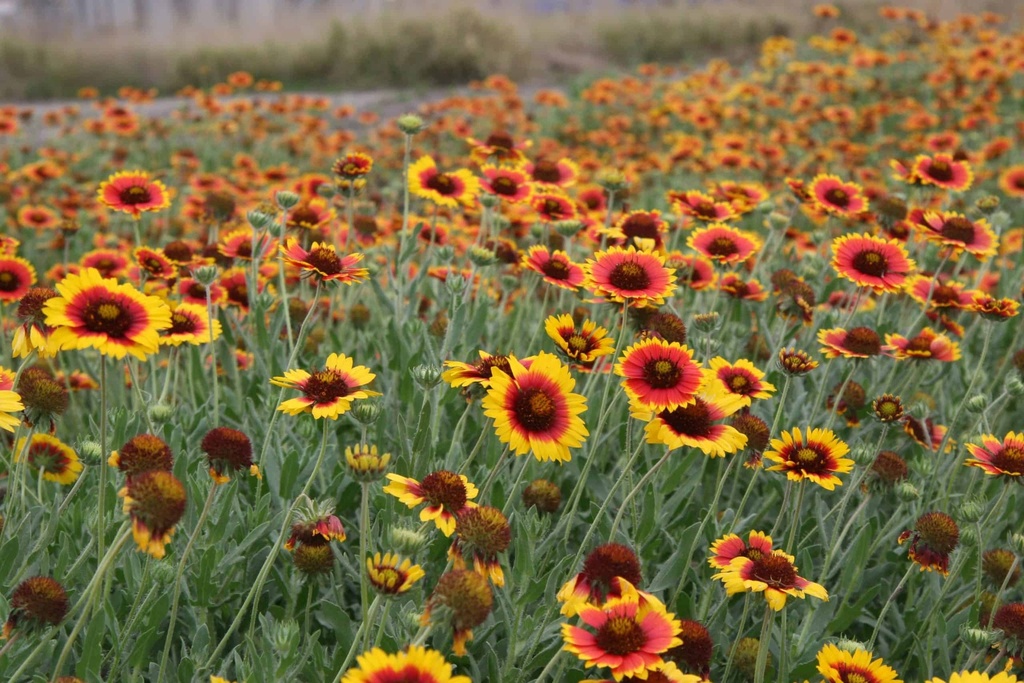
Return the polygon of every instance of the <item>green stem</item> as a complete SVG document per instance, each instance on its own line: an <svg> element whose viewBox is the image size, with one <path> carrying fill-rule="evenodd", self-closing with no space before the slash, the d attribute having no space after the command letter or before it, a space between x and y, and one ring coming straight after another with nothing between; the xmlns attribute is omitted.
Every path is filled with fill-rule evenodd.
<svg viewBox="0 0 1024 683"><path fill-rule="evenodd" d="M647 471L644 475L630 491L622 503L619 510L614 519L609 537L610 539L614 539L623 515L628 508L629 504L633 499L653 477L657 472L667 461L671 455L672 451L668 449L665 454L657 462L652 468ZM628 474L631 470L628 466L624 471L624 474Z"/></svg>
<svg viewBox="0 0 1024 683"><path fill-rule="evenodd" d="M180 601L182 580L190 553L200 533L210 511L214 497L219 485L215 482L211 481L210 489L198 520L179 561L172 588L172 597L169 623L162 653L157 679L157 683L162 683L173 640Z"/></svg>
<svg viewBox="0 0 1024 683"><path fill-rule="evenodd" d="M359 554L358 565L360 581L361 611L361 617L364 622L368 620L369 598L369 586L366 566L368 549L368 537L370 530L369 491L369 484L364 482L361 485L360 525L359 534Z"/></svg>
<svg viewBox="0 0 1024 683"><path fill-rule="evenodd" d="M877 619L870 638L866 647L866 651L872 651L885 616L893 604L896 597L902 590L917 566L914 562L910 562L909 567L885 603Z"/></svg>
<svg viewBox="0 0 1024 683"><path fill-rule="evenodd" d="M207 347L211 363L213 409L212 418L209 423L212 427L216 427L219 423L219 402L218 367L216 350L214 342L213 311L210 289L206 288L206 307L209 339L207 343Z"/></svg>
<svg viewBox="0 0 1024 683"><path fill-rule="evenodd" d="M291 521L299 501L305 499L323 463L327 447L330 420L323 418L323 427L320 451L312 471L301 492L294 500L285 514L277 537L258 575L255 583L247 595L230 626L204 665L203 670L209 670L220 655L230 638L239 627L246 613L252 604L254 620L256 612L254 603L263 587L288 532Z"/></svg>
<svg viewBox="0 0 1024 683"><path fill-rule="evenodd" d="M107 467L101 462L99 469L98 512L97 521L97 551L98 563L101 564L106 553L105 540L105 526L107 475ZM101 458L105 459L108 453L107 432L108 425L107 412L108 390L107 379L107 365L105 356L100 357L100 396L101 400L100 415L100 448Z"/></svg>
<svg viewBox="0 0 1024 683"><path fill-rule="evenodd" d="M774 618L774 611L771 606L766 604L765 610L759 642L758 653L755 664L754 683L764 683L766 675L767 662L770 649L771 632Z"/></svg>

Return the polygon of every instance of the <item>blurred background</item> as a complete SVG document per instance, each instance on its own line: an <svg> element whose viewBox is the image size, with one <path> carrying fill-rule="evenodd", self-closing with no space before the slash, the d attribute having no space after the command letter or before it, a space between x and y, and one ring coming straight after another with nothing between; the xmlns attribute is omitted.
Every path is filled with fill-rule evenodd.
<svg viewBox="0 0 1024 683"><path fill-rule="evenodd" d="M425 88L462 83L494 73L546 83L561 82L578 74L617 70L648 62L698 62L717 57L742 60L755 56L763 39L777 34L797 38L830 29L830 22L814 17L812 0L321 0L0 0L0 99L65 98L90 85L107 94L123 84L171 93L185 86L207 86L240 69L258 78L281 81L290 89L335 91L352 89ZM843 14L842 24L859 32L875 29L878 9L883 3L917 7L944 19L963 12L998 11L1017 23L1024 17L1024 0L907 0L885 3L872 0L840 0L833 3Z"/></svg>

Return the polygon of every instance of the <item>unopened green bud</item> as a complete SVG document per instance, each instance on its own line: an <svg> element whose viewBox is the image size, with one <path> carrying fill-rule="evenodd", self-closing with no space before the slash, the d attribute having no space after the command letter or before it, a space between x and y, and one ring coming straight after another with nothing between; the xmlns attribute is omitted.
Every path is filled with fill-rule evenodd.
<svg viewBox="0 0 1024 683"><path fill-rule="evenodd" d="M150 417L153 422L159 424L166 423L174 414L174 408L166 403L159 403L149 407L148 411Z"/></svg>
<svg viewBox="0 0 1024 683"><path fill-rule="evenodd" d="M966 399L965 407L971 414L981 414L989 408L990 404L990 400L988 396L983 393L976 393Z"/></svg>
<svg viewBox="0 0 1024 683"><path fill-rule="evenodd" d="M765 213L772 211L775 207L774 202L767 200L762 202L757 205L756 210Z"/></svg>
<svg viewBox="0 0 1024 683"><path fill-rule="evenodd" d="M388 535L390 539L390 546L394 551L403 556L414 556L423 548L429 538L418 530L399 526L390 528Z"/></svg>
<svg viewBox="0 0 1024 683"><path fill-rule="evenodd" d="M771 228L779 230L788 227L790 221L788 216L779 212L772 212L768 217L768 221Z"/></svg>
<svg viewBox="0 0 1024 683"><path fill-rule="evenodd" d="M974 523L980 520L985 511L983 502L977 498L973 497L966 499L961 502L959 511L961 519L969 523Z"/></svg>
<svg viewBox="0 0 1024 683"><path fill-rule="evenodd" d="M1017 397L1024 395L1024 382L1019 377L1011 375L1007 379L1005 383L1005 389L1010 396Z"/></svg>
<svg viewBox="0 0 1024 683"><path fill-rule="evenodd" d="M987 195L978 199L975 204L976 208L984 215L990 215L1000 206L1000 198L995 195Z"/></svg>
<svg viewBox="0 0 1024 683"><path fill-rule="evenodd" d="M204 265L193 269L192 273L196 280L205 287L209 287L216 281L218 273L217 267L213 265Z"/></svg>
<svg viewBox="0 0 1024 683"><path fill-rule="evenodd" d="M961 624L960 629L960 635L963 642L971 651L978 652L983 652L989 650L993 644L997 642L999 635L997 631L992 631L981 628L973 628L965 624Z"/></svg>
<svg viewBox="0 0 1024 683"><path fill-rule="evenodd" d="M530 226L530 230L531 236L536 239L540 239L543 237L545 228L544 224L540 223L535 223Z"/></svg>
<svg viewBox="0 0 1024 683"><path fill-rule="evenodd" d="M355 404L352 409L353 415L358 422L365 425L369 425L375 422L379 417L382 411L382 406L377 400L361 401Z"/></svg>
<svg viewBox="0 0 1024 683"><path fill-rule="evenodd" d="M449 293L453 296L459 296L465 291L468 281L466 277L459 273L449 273L445 281L445 285Z"/></svg>
<svg viewBox="0 0 1024 683"><path fill-rule="evenodd" d="M246 215L248 223L256 230L262 230L266 228L268 224L272 221L273 217L268 214L258 210L250 210Z"/></svg>
<svg viewBox="0 0 1024 683"><path fill-rule="evenodd" d="M326 199L332 199L337 193L335 186L329 183L321 183L317 188L317 195Z"/></svg>
<svg viewBox="0 0 1024 683"><path fill-rule="evenodd" d="M479 196L479 200L482 206L486 208L493 208L500 203L500 198L493 194L485 192Z"/></svg>
<svg viewBox="0 0 1024 683"><path fill-rule="evenodd" d="M696 314L693 319L693 327L700 332L710 333L716 330L721 316L716 312Z"/></svg>
<svg viewBox="0 0 1024 683"><path fill-rule="evenodd" d="M421 117L415 114L406 114L398 118L396 122L399 129L407 136L411 136L415 135L424 129L425 123Z"/></svg>
<svg viewBox="0 0 1024 683"><path fill-rule="evenodd" d="M920 498L920 492L911 482L902 482L896 486L896 492L897 496L902 502L909 503L914 501Z"/></svg>
<svg viewBox="0 0 1024 683"><path fill-rule="evenodd" d="M276 192L275 199L278 206L285 210L289 210L298 204L300 197L297 193L285 190Z"/></svg>
<svg viewBox="0 0 1024 683"><path fill-rule="evenodd" d="M421 364L412 368L411 373L414 380L421 389L427 390L432 388L438 384L441 380L442 368L433 364Z"/></svg>
<svg viewBox="0 0 1024 683"><path fill-rule="evenodd" d="M581 221L573 219L568 219L555 222L554 225L556 232L564 237L572 237L578 234L583 227L583 223Z"/></svg>
<svg viewBox="0 0 1024 683"><path fill-rule="evenodd" d="M1020 533L1015 533L1011 535L1010 541L1010 545L1014 552L1019 557L1024 557L1024 534Z"/></svg>
<svg viewBox="0 0 1024 683"><path fill-rule="evenodd" d="M94 441L89 440L81 443L78 450L80 456L89 463L94 463L100 460L102 453L101 445Z"/></svg>
<svg viewBox="0 0 1024 683"><path fill-rule="evenodd" d="M628 188L629 182L624 173L620 170L610 169L600 173L597 178L597 183L608 192L611 194L619 193Z"/></svg>
<svg viewBox="0 0 1024 683"><path fill-rule="evenodd" d="M294 619L287 619L273 624L269 630L269 639L275 651L281 656L285 656L295 651L298 645L300 634L299 624Z"/></svg>
<svg viewBox="0 0 1024 683"><path fill-rule="evenodd" d="M468 255L470 261L476 266L482 268L495 264L498 261L494 251L481 247L477 246L471 248Z"/></svg>
<svg viewBox="0 0 1024 683"><path fill-rule="evenodd" d="M836 644L837 648L846 652L853 653L860 651L866 651L867 649L866 645L859 641L845 638L840 638Z"/></svg>
<svg viewBox="0 0 1024 683"><path fill-rule="evenodd" d="M436 248L434 251L435 258L442 263L449 263L454 259L455 253L454 247L450 245L443 245Z"/></svg>
<svg viewBox="0 0 1024 683"><path fill-rule="evenodd" d="M960 542L965 546L976 547L980 541L979 535L975 526L964 526L959 531Z"/></svg>

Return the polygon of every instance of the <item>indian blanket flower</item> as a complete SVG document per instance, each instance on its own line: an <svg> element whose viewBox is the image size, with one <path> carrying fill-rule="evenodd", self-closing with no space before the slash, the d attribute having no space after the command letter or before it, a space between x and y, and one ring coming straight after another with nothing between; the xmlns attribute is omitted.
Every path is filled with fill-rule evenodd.
<svg viewBox="0 0 1024 683"><path fill-rule="evenodd" d="M727 569L733 560L739 557L745 557L756 560L770 555L773 551L773 539L768 535L760 531L753 530L748 533L748 539L745 543L742 538L735 534L727 534L713 543L710 549L709 566L718 569Z"/></svg>
<svg viewBox="0 0 1024 683"><path fill-rule="evenodd" d="M19 439L14 449L14 462L20 462L23 458L35 469L40 471L44 479L63 485L74 484L83 468L76 451L56 437L48 434L37 433L32 435L30 443L25 437Z"/></svg>
<svg viewBox="0 0 1024 683"><path fill-rule="evenodd" d="M6 256L0 255L0 302L11 302L20 300L29 292L31 287L36 283L37 278L35 269L29 261L16 256Z"/></svg>
<svg viewBox="0 0 1024 683"><path fill-rule="evenodd" d="M61 584L52 578L44 576L33 576L19 583L10 596L9 604L10 610L0 636L4 639L10 639L16 631L29 631L59 624L66 616L70 608L70 603L65 590Z"/></svg>
<svg viewBox="0 0 1024 683"><path fill-rule="evenodd" d="M668 230L668 225L661 215L660 211L646 211L638 210L629 212L620 218L606 233L610 237L614 238L624 244L633 243L637 245L657 249L663 248L663 235Z"/></svg>
<svg viewBox="0 0 1024 683"><path fill-rule="evenodd" d="M740 359L732 363L721 357L716 357L710 361L709 366L714 375L714 380L727 393L743 397L746 401L746 406L750 405L752 399L766 399L771 397L776 389L774 385L764 381L765 373L759 369L750 361L746 359Z"/></svg>
<svg viewBox="0 0 1024 683"><path fill-rule="evenodd" d="M981 291L973 291L971 295L971 300L967 307L970 311L978 313L984 318L999 322L1007 320L1018 315L1020 308L1020 302L1007 298L996 298Z"/></svg>
<svg viewBox="0 0 1024 683"><path fill-rule="evenodd" d="M441 653L414 644L405 650L392 655L377 647L356 657L357 666L347 671L341 679L341 683L426 683L473 683L469 677L460 675L453 675L453 666L447 662Z"/></svg>
<svg viewBox="0 0 1024 683"><path fill-rule="evenodd" d="M902 532L898 538L898 543L902 544L909 540L910 544L908 555L911 560L919 565L921 571L937 571L947 576L949 572L949 557L959 544L959 530L955 521L947 514L940 512L930 512L919 517L913 529Z"/></svg>
<svg viewBox="0 0 1024 683"><path fill-rule="evenodd" d="M843 457L849 453L849 446L837 437L831 429L808 428L805 436L798 427L790 431L783 431L780 439L771 439L771 450L765 451L763 459L776 463L767 470L784 472L789 480L794 481L808 480L828 490L834 490L835 486L842 485L842 480L836 475L850 472L854 464L853 460Z"/></svg>
<svg viewBox="0 0 1024 683"><path fill-rule="evenodd" d="M937 424L929 417L919 419L911 415L905 415L902 419L905 432L918 444L933 451L937 452L948 431L946 426ZM947 450L951 449L955 441L950 439L947 445Z"/></svg>
<svg viewBox="0 0 1024 683"><path fill-rule="evenodd" d="M821 585L807 580L799 575L792 556L781 550L776 549L755 558L739 556L730 561L729 566L712 577L722 581L729 596L743 592L759 592L763 594L769 607L776 611L782 610L789 596L804 599L807 595L823 600L828 601L828 593Z"/></svg>
<svg viewBox="0 0 1024 683"><path fill-rule="evenodd" d="M512 203L521 203L529 200L532 193L532 188L527 176L524 172L513 168L484 165L482 169L486 179L481 182L482 189L504 201Z"/></svg>
<svg viewBox="0 0 1024 683"><path fill-rule="evenodd" d="M843 181L835 175L822 174L817 176L812 180L808 189L812 203L823 211L843 217L852 217L867 211L868 203L862 188L855 183Z"/></svg>
<svg viewBox="0 0 1024 683"><path fill-rule="evenodd" d="M296 230L319 231L330 223L335 218L335 213L325 198L318 197L301 201L288 211L286 218L286 226L290 229Z"/></svg>
<svg viewBox="0 0 1024 683"><path fill-rule="evenodd" d="M651 595L641 595L631 586L627 585L621 597L610 599L601 606L587 605L579 611L579 618L587 628L566 623L562 625L562 636L565 643L564 649L574 654L589 667L606 667L617 682L629 675L644 679L647 671L661 665L665 651L682 643L680 622L666 609L665 605Z"/></svg>
<svg viewBox="0 0 1024 683"><path fill-rule="evenodd" d="M980 437L981 444L967 443L966 448L972 457L965 461L965 465L977 467L981 469L987 474L1007 477L1012 479L1024 477L1024 432L1018 433L1010 431L1005 436L1001 442L995 435L987 434Z"/></svg>
<svg viewBox="0 0 1024 683"><path fill-rule="evenodd" d="M113 279L103 278L97 269L87 268L80 273L69 275L56 285L59 296L49 299L44 305L45 323L53 328L50 338L52 349L77 349L96 348L101 354L123 359L127 353L141 360L159 351L159 332L172 326L171 313L167 304L157 297L144 295L129 284L119 284Z"/></svg>
<svg viewBox="0 0 1024 683"><path fill-rule="evenodd" d="M830 359L841 358L867 358L879 355L882 349L881 340L877 332L868 327L856 327L849 330L841 328L823 329L818 331L818 341L823 345L820 350L825 357Z"/></svg>
<svg viewBox="0 0 1024 683"><path fill-rule="evenodd" d="M655 410L645 407L635 399L630 400L630 409L632 417L648 422L645 429L647 443L662 444L671 449L686 447L698 448L710 457L722 457L746 447L747 437L730 425L719 422L745 407L746 397L725 393L715 381L712 371L704 370L702 386L697 392L693 402L670 409Z"/></svg>
<svg viewBox="0 0 1024 683"><path fill-rule="evenodd" d="M572 361L586 367L592 367L597 359L613 353L615 344L614 340L608 336L607 330L590 320L584 320L578 329L570 313L548 317L545 322L545 331L563 354Z"/></svg>
<svg viewBox="0 0 1024 683"><path fill-rule="evenodd" d="M740 263L748 259L760 249L762 245L761 239L752 233L734 228L720 223L715 223L695 230L687 239L687 245L703 256L716 262L724 264Z"/></svg>
<svg viewBox="0 0 1024 683"><path fill-rule="evenodd" d="M301 513L302 517L291 526L291 534L283 546L290 551L300 546L324 546L333 541L338 542L344 542L347 538L347 534L339 518L331 512L332 506L328 504L323 507L312 507Z"/></svg>
<svg viewBox="0 0 1024 683"><path fill-rule="evenodd" d="M57 295L56 290L46 287L33 287L26 291L19 301L16 311L16 316L20 323L15 328L12 344L12 356L16 358L21 357L27 357L34 349L41 358L48 358L54 356L56 351L51 348L49 343L50 327L45 324L45 316L43 309L46 302Z"/></svg>
<svg viewBox="0 0 1024 683"><path fill-rule="evenodd" d="M380 454L376 445L358 444L353 447L346 447L345 456L348 472L358 481L365 483L376 481L382 477L390 463L391 453Z"/></svg>
<svg viewBox="0 0 1024 683"><path fill-rule="evenodd" d="M230 473L245 470L254 476L260 477L259 467L252 462L252 446L251 441L245 433L235 429L226 427L216 427L207 432L202 439L200 447L207 457L210 475L216 484L223 484L230 481Z"/></svg>
<svg viewBox="0 0 1024 683"><path fill-rule="evenodd" d="M478 573L472 571L455 569L442 575L429 599L421 618L421 625L427 625L438 619L446 621L452 630L453 640L453 653L461 656L466 654L466 643L473 638L472 629L482 624L487 618L492 610L494 598L490 583Z"/></svg>
<svg viewBox="0 0 1024 683"><path fill-rule="evenodd" d="M654 664L649 668L635 675L608 679L585 679L580 683L638 683L642 682L651 683L700 683L705 679L698 675L685 673L681 671L674 661L664 660L659 663ZM671 656L674 651L680 649L678 646L667 651L664 656ZM685 632L679 636L685 640Z"/></svg>
<svg viewBox="0 0 1024 683"><path fill-rule="evenodd" d="M527 163L524 167L525 172L528 173L533 183L544 186L568 187L574 184L579 175L579 168L574 162L567 158L563 158L557 161L553 161L546 159L539 159L535 162Z"/></svg>
<svg viewBox="0 0 1024 683"><path fill-rule="evenodd" d="M344 284L353 284L368 278L369 270L356 266L363 258L363 254L355 253L339 257L333 244L314 242L308 251L295 240L291 238L281 250L285 262L297 267L303 277L312 277L321 282L334 282Z"/></svg>
<svg viewBox="0 0 1024 683"><path fill-rule="evenodd" d="M465 387L474 384L479 384L485 388L490 387L491 379L495 372L499 370L507 374L511 373L511 368L509 356L500 354L490 354L480 349L478 353L481 359L474 363L467 363L459 361L447 360L444 364L448 369L442 373L442 379L454 388ZM521 359L521 364L528 368L533 359Z"/></svg>
<svg viewBox="0 0 1024 683"><path fill-rule="evenodd" d="M500 441L507 444L518 456L530 452L540 461L568 462L571 458L569 449L582 446L588 432L580 416L586 409L586 398L572 392L575 382L568 369L552 354L540 352L528 368L513 356L509 356L510 372L497 370L492 373L488 392L482 403L485 415L493 419L496 433Z"/></svg>
<svg viewBox="0 0 1024 683"><path fill-rule="evenodd" d="M1024 655L1024 602L1010 602L999 607L992 619L992 627L1002 632L1002 636L1000 644L1002 649L1019 663Z"/></svg>
<svg viewBox="0 0 1024 683"><path fill-rule="evenodd" d="M576 208L571 200L560 192L550 190L545 192L538 192L533 194L530 199L530 205L537 214L538 220L550 223L577 218Z"/></svg>
<svg viewBox="0 0 1024 683"><path fill-rule="evenodd" d="M168 279L174 277L177 271L174 263L164 254L162 250L148 247L141 247L134 250L133 255L140 270L144 271L150 278L159 279Z"/></svg>
<svg viewBox="0 0 1024 683"><path fill-rule="evenodd" d="M849 683L854 680L860 683L902 683L896 671L885 664L881 658L874 659L869 651L860 648L850 651L841 649L834 644L828 643L817 654L818 671L827 683Z"/></svg>
<svg viewBox="0 0 1024 683"><path fill-rule="evenodd" d="M969 671L966 670L951 674L947 681L937 677L931 679L925 683L1018 683L1017 677L1013 674L1007 671L999 672L991 675L986 671Z"/></svg>
<svg viewBox="0 0 1024 683"><path fill-rule="evenodd" d="M952 155L945 153L938 153L933 156L918 155L913 162L912 171L915 177L922 183L953 191L963 191L969 189L974 179L974 174L968 162L955 159Z"/></svg>
<svg viewBox="0 0 1024 683"><path fill-rule="evenodd" d="M947 336L930 328L924 328L919 334L912 338L908 338L898 334L887 334L885 338L886 344L881 348L899 360L935 360L943 362L953 362L961 358L960 346Z"/></svg>
<svg viewBox="0 0 1024 683"><path fill-rule="evenodd" d="M599 605L609 599L621 597L623 587L627 586L634 587L640 585L642 578L640 562L634 551L627 546L614 542L597 546L586 557L581 571L573 578L563 585L556 596L558 601L562 603L561 613L569 618L578 614L582 606L590 604Z"/></svg>
<svg viewBox="0 0 1024 683"><path fill-rule="evenodd" d="M101 184L98 191L98 200L112 210L129 214L138 220L143 212L158 211L170 206L170 196L167 189L161 181L151 179L148 173L141 171L122 171L114 174Z"/></svg>
<svg viewBox="0 0 1024 683"><path fill-rule="evenodd" d="M505 552L511 543L511 528L507 519L500 509L488 506L464 508L456 517L456 536L449 553L456 569L465 569L467 555L472 561L473 570L487 578L496 586L504 587L504 575L498 560L498 555Z"/></svg>
<svg viewBox="0 0 1024 683"><path fill-rule="evenodd" d="M195 345L205 344L220 337L222 330L222 326L215 313L212 322L212 329L209 325L211 321L206 306L193 303L178 303L171 312L171 326L162 332L158 342L162 345L178 346L184 343Z"/></svg>
<svg viewBox="0 0 1024 683"><path fill-rule="evenodd" d="M291 416L310 411L315 419L326 418L334 420L349 410L353 401L379 396L379 392L361 388L373 381L376 375L363 366L356 366L351 358L343 354L332 353L327 359L324 368L311 372L299 369L286 371L284 376L272 378L271 385L299 390L304 396L284 401L277 407Z"/></svg>
<svg viewBox="0 0 1024 683"><path fill-rule="evenodd" d="M665 267L663 257L656 253L640 251L631 246L627 249L613 247L605 251L596 252L593 259L589 259L585 266L587 278L584 286L595 294L619 303L626 302L635 307L664 304L665 297L671 296L675 288L675 277L672 269Z"/></svg>
<svg viewBox="0 0 1024 683"><path fill-rule="evenodd" d="M583 283L585 279L585 273L583 267L571 260L566 252L557 250L551 253L545 245L533 245L523 257L523 265L541 275L547 283L575 292Z"/></svg>
<svg viewBox="0 0 1024 683"><path fill-rule="evenodd" d="M627 348L615 366L615 373L624 378L622 385L628 396L651 410L669 410L695 403L696 393L704 379L700 364L694 360L693 351L683 344L652 337L639 342Z"/></svg>
<svg viewBox="0 0 1024 683"><path fill-rule="evenodd" d="M358 152L351 152L342 157L337 159L332 165L332 171L339 181L350 183L364 178L373 169L373 158L366 154Z"/></svg>
<svg viewBox="0 0 1024 683"><path fill-rule="evenodd" d="M965 251L980 259L995 255L998 250L998 238L985 217L973 220L959 213L935 211L937 212L924 212L919 221L914 224L928 240L951 248L956 252Z"/></svg>
<svg viewBox="0 0 1024 683"><path fill-rule="evenodd" d="M731 203L717 200L711 196L699 191L690 191L678 192L670 191L667 196L674 211L682 215L713 223L725 221L736 217L737 213Z"/></svg>
<svg viewBox="0 0 1024 683"><path fill-rule="evenodd" d="M860 286L873 289L876 293L889 292L899 292L916 265L908 256L905 248L898 240L876 237L866 233L841 236L833 241L831 247L833 253L832 266L840 276Z"/></svg>
<svg viewBox="0 0 1024 683"><path fill-rule="evenodd" d="M930 308L955 308L964 309L970 306L972 299L972 292L965 290L964 284L950 280L941 281L922 275L916 275L909 278L905 286L905 292L916 301Z"/></svg>
<svg viewBox="0 0 1024 683"><path fill-rule="evenodd" d="M457 208L461 205L471 206L480 190L480 182L469 170L461 169L448 173L440 172L433 157L423 156L410 166L408 172L409 191L416 196L430 201L442 207Z"/></svg>
<svg viewBox="0 0 1024 683"><path fill-rule="evenodd" d="M479 165L483 165L492 160L504 165L515 167L521 166L526 160L523 150L532 144L529 140L517 144L511 134L504 130L494 130L483 141L470 137L466 138L466 142L471 145L470 158Z"/></svg>
<svg viewBox="0 0 1024 683"><path fill-rule="evenodd" d="M129 479L142 473L155 470L169 471L173 468L174 457L170 448L164 440L154 435L144 433L131 438L118 451L112 451L107 461L108 465L116 468L124 474Z"/></svg>
<svg viewBox="0 0 1024 683"><path fill-rule="evenodd" d="M420 520L425 522L433 520L438 529L449 538L455 530L457 515L467 508L477 506L472 500L478 495L478 489L464 476L445 470L439 470L429 474L420 482L413 479L392 473L386 474L390 483L383 488L384 492L394 496L411 509L423 503L428 504L420 513Z"/></svg>
<svg viewBox="0 0 1024 683"><path fill-rule="evenodd" d="M140 551L145 552L158 559L165 557L165 548L174 534L176 525L184 514L186 499L185 486L170 472L159 470L152 470L130 478L125 488L120 493L124 500L124 511L131 517L133 537Z"/></svg>
<svg viewBox="0 0 1024 683"><path fill-rule="evenodd" d="M397 554L391 552L382 555L378 552L371 558L367 558L366 563L367 576L370 584L378 593L387 596L394 596L407 592L414 584L425 576L423 569L417 564L413 564L409 558L402 558Z"/></svg>

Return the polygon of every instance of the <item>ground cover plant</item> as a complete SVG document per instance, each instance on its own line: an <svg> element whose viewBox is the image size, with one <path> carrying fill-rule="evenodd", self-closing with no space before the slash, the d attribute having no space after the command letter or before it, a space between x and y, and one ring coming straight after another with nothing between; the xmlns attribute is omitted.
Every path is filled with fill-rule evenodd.
<svg viewBox="0 0 1024 683"><path fill-rule="evenodd" d="M1024 328L1021 324L1024 169L1024 33L991 14L938 22L917 11L885 7L877 41L861 41L833 7L818 7L827 32L803 42L772 38L750 70L715 61L694 72L654 65L568 93L543 89L527 98L504 76L391 121L304 95L253 98L254 78L238 72L165 119L140 116L136 90L37 115L29 108L3 107L0 265L2 454L0 553L0 679L12 681L341 681L348 683L527 681L1015 681L1024 651L1020 558L1024 552Z"/></svg>

